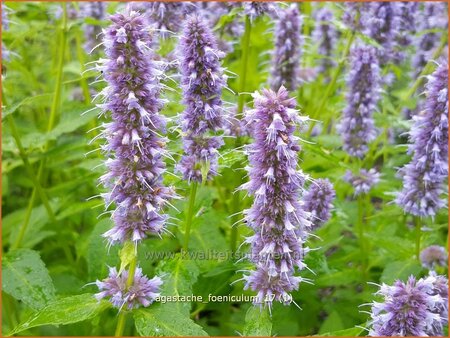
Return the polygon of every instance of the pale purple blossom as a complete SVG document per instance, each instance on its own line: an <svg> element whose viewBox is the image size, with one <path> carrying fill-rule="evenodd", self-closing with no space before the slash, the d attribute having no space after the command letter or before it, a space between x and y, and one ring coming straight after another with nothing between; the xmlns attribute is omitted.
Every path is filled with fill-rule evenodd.
<svg viewBox="0 0 450 338"><path fill-rule="evenodd" d="M371 315L371 320L369 324L369 336L430 336L443 335L443 326L447 323L448 297L445 290L448 288L448 283L445 277L431 274L428 277L417 280L411 275L406 283L398 280L391 286L382 284L376 294L382 298L381 302L374 301L372 304Z"/></svg>
<svg viewBox="0 0 450 338"><path fill-rule="evenodd" d="M245 1L247 2L243 2L244 11L245 15L249 16L251 20L253 20L266 14L272 15L277 13L277 6L274 4L270 2L252 1Z"/></svg>
<svg viewBox="0 0 450 338"><path fill-rule="evenodd" d="M86 18L91 18L99 21L105 19L106 2L96 1L98 2L80 2L80 13L81 17ZM86 52L90 53L94 48L100 44L100 36L102 31L101 26L97 25L89 24L84 24L85 42L84 47Z"/></svg>
<svg viewBox="0 0 450 338"><path fill-rule="evenodd" d="M325 7L322 7L315 12L314 16L316 24L315 28L312 34L313 41L319 44L318 51L321 57L318 69L319 72L325 72L336 65L336 61L334 60L333 53L336 43L337 37L337 32L333 22L334 20L333 12L329 9Z"/></svg>
<svg viewBox="0 0 450 338"><path fill-rule="evenodd" d="M304 203L303 208L306 211L311 213L311 220L313 225L312 230L317 229L329 220L331 216L331 210L333 206L332 204L335 197L336 196L334 188L330 181L327 179L317 179L312 182L308 190L304 195L303 200Z"/></svg>
<svg viewBox="0 0 450 338"><path fill-rule="evenodd" d="M271 88L277 90L281 85L285 86L288 90L295 90L299 84L299 79L300 55L302 44L301 30L302 20L298 8L296 4L293 4L289 7L280 11L278 19L275 28L275 49L272 58Z"/></svg>
<svg viewBox="0 0 450 338"><path fill-rule="evenodd" d="M98 67L102 72L108 85L101 93L106 101L99 105L103 113L110 113L112 121L103 125L105 129L102 134L107 142L101 147L108 157L106 164L108 172L99 179L109 191L104 196L107 207L114 203L115 207L112 216L115 226L104 234L111 244L130 240L137 242L152 234L160 235L165 229L167 216L162 213L163 208L174 194L173 188L163 186L162 175L166 170L163 157L168 156L164 146L166 141L161 135L165 128L165 118L159 113L164 103L159 97L160 87L158 76L160 71L152 59L152 52L149 48L150 37L141 14L128 10L126 14L116 14L111 16L112 24L105 32L103 41L107 57L99 62Z"/></svg>
<svg viewBox="0 0 450 338"><path fill-rule="evenodd" d="M111 267L109 270L109 276L101 281L97 280L96 284L100 291L94 295L99 300L106 298L118 309L132 310L141 306L147 307L154 302L156 298L160 296L160 287L163 283L160 277L156 277L149 279L142 273L142 269L139 267L136 268L132 285L127 288L127 283L129 272L128 270L123 270L119 275L115 267Z"/></svg>
<svg viewBox="0 0 450 338"><path fill-rule="evenodd" d="M376 132L374 124L373 114L377 108L381 90L380 83L380 70L374 46L359 45L352 48L350 55L350 69L347 78L347 93L346 95L347 105L343 112L343 116L337 128L343 140L343 148L352 156L363 158L368 150L368 144L376 138Z"/></svg>
<svg viewBox="0 0 450 338"><path fill-rule="evenodd" d="M445 248L441 246L436 245L432 245L427 247L421 251L420 255L420 259L422 266L428 269L433 270L438 266L442 266L443 267L447 266L448 255Z"/></svg>
<svg viewBox="0 0 450 338"><path fill-rule="evenodd" d="M448 175L448 65L444 60L432 74L428 76L428 81L425 86L426 98L423 111L413 117L414 124L410 132L410 141L409 152L413 154L412 160L399 171L403 178L403 190L397 195L396 202L406 212L416 216L434 216L438 210L446 206L446 200L441 197L445 190L445 181Z"/></svg>
<svg viewBox="0 0 450 338"><path fill-rule="evenodd" d="M251 260L256 266L256 270L251 271L244 278L247 287L257 292L256 304L272 306L272 300L286 303L290 292L296 289L302 278L295 276L296 268L301 270L305 267L303 257L307 249L303 247L311 224L309 220L310 215L301 208L300 200L306 176L297 168L299 147L299 138L294 135L295 128L307 119L301 117L295 107L295 99L289 97L286 89L282 87L276 92L265 89L254 94L254 109L247 111L245 118L254 141L246 149L249 159L249 181L242 186L254 199L252 207L244 211L246 223L256 233L245 241L251 244Z"/></svg>
<svg viewBox="0 0 450 338"><path fill-rule="evenodd" d="M357 196L363 194L367 194L380 180L380 174L373 168L369 169L371 170L362 169L357 173L352 173L351 171L347 171L343 179L352 185L354 189L354 195Z"/></svg>
<svg viewBox="0 0 450 338"><path fill-rule="evenodd" d="M223 128L225 114L221 98L222 89L226 86L226 78L220 60L225 54L218 50L216 39L206 21L197 16L191 16L186 22L180 42L179 47L181 74L181 82L183 90L183 102L186 107L181 116L181 127L184 134L183 139L184 154L176 169L182 173L185 180L203 182L202 168L206 170L206 178L209 179L218 174L218 149L223 145L223 139L216 133Z"/></svg>

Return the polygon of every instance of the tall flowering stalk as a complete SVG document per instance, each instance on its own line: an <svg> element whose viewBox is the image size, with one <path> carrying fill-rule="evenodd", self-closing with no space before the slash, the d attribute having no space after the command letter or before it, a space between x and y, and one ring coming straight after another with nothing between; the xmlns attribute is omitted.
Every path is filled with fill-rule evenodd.
<svg viewBox="0 0 450 338"><path fill-rule="evenodd" d="M400 20L398 3L392 2L370 2L368 5L368 10L363 13L364 22L366 22L366 33L377 42L380 46L378 53L381 62L385 63L391 61L394 56L393 48L394 48L395 37L397 34L399 27Z"/></svg>
<svg viewBox="0 0 450 338"><path fill-rule="evenodd" d="M304 195L303 200L304 201L303 208L307 212L311 213L311 217L312 225L311 230L315 230L324 224L330 219L331 215L332 204L334 199L336 195L334 188L331 182L327 179L317 179L316 181L312 182L308 190Z"/></svg>
<svg viewBox="0 0 450 338"><path fill-rule="evenodd" d="M319 46L318 51L322 58L318 68L319 72L325 72L332 67L336 66L336 62L333 59L333 51L336 43L337 37L337 32L333 24L333 12L324 6L323 8L318 9L314 16L315 16L316 26L312 34L313 40L315 43L319 42Z"/></svg>
<svg viewBox="0 0 450 338"><path fill-rule="evenodd" d="M368 144L375 139L376 133L374 125L373 114L376 108L380 95L380 71L376 54L375 48L370 46L362 45L352 48L350 55L350 68L347 80L348 91L346 97L347 101L347 105L343 112L343 116L338 128L344 143L344 149L352 156L360 158L364 157L368 150Z"/></svg>
<svg viewBox="0 0 450 338"><path fill-rule="evenodd" d="M97 284L101 291L96 298L108 297L117 308L131 309L140 305L148 306L158 294L158 289L162 282L158 277L151 280L142 275L141 269L137 266L136 245L150 235L160 235L165 229L166 216L161 211L174 194L173 188L163 186L162 175L166 169L162 158L166 153L164 146L166 139L160 136L165 127L165 118L159 114L164 102L160 99L159 71L152 59L152 52L149 48L150 37L142 15L128 9L125 14L116 14L111 17L112 25L105 31L103 43L105 47L106 58L97 66L103 73L108 86L102 91L106 101L99 106L104 113L111 113L112 121L106 124L103 134L106 140L103 150L108 157L106 164L108 172L99 179L109 191L104 196L107 206L114 204L116 208L111 215L115 226L104 234L111 244L120 243L124 244L123 250L131 249L132 258L130 262L123 262L119 274L113 267L108 278ZM116 334L120 336L124 330L125 316L121 311L118 322ZM129 269L122 269L129 263Z"/></svg>
<svg viewBox="0 0 450 338"><path fill-rule="evenodd" d="M276 23L275 32L275 48L272 61L271 88L277 90L282 85L291 91L296 89L299 84L299 77L300 57L302 41L301 32L301 26L302 22L297 4L293 4L289 7L279 11L279 17Z"/></svg>
<svg viewBox="0 0 450 338"><path fill-rule="evenodd" d="M293 135L297 125L303 121L295 107L295 100L289 97L286 89L282 86L277 92L266 90L254 94L254 109L247 112L246 121L251 126L251 132L254 142L247 149L250 164L249 173L249 182L241 186L254 196L254 202L251 208L245 211L245 221L256 233L245 241L251 244L251 259L257 269L244 276L246 287L257 292L257 304L271 307L273 299L288 304L291 299L290 292L297 289L302 278L295 275L296 266L300 270L305 267L303 257L306 250L303 246L310 226L309 214L302 209L300 199L306 177L297 168L297 153L301 150L298 142L299 138Z"/></svg>
<svg viewBox="0 0 450 338"><path fill-rule="evenodd" d="M414 124L410 132L410 141L409 152L413 154L412 161L399 171L403 176L403 189L396 198L396 203L402 207L404 211L415 216L423 217L434 216L438 210L446 206L446 200L441 198L444 188L444 183L448 175L448 66L446 62L442 62L434 72L429 76L426 86L426 100L423 112L413 117Z"/></svg>
<svg viewBox="0 0 450 338"><path fill-rule="evenodd" d="M395 39L396 43L395 61L398 63L404 61L407 55L404 49L411 46L413 42L412 36L416 33L417 27L417 15L419 7L419 2L401 2L397 4L398 8L398 12L399 18L397 34Z"/></svg>
<svg viewBox="0 0 450 338"><path fill-rule="evenodd" d="M179 52L181 60L181 82L183 90L183 102L186 107L182 114L181 126L183 133L183 143L184 153L177 167L182 174L184 179L192 183L189 209L187 213L184 249L187 250L189 234L197 183L211 179L218 174L218 149L223 145L222 136L213 135L223 128L224 120L224 111L221 98L222 89L226 84L226 76L219 60L225 55L217 49L217 42L206 21L197 16L192 16L187 19L179 45Z"/></svg>
<svg viewBox="0 0 450 338"><path fill-rule="evenodd" d="M406 283L398 280L391 286L382 284L376 294L384 299L382 302L373 302L371 312L371 320L369 324L369 336L443 336L443 326L447 324L448 320L448 283L446 277L433 274L431 274L425 278L417 279L411 275Z"/></svg>

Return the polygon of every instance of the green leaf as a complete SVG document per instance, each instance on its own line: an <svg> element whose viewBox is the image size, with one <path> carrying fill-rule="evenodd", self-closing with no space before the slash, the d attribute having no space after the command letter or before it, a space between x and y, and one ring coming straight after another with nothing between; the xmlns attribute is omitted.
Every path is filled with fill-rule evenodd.
<svg viewBox="0 0 450 338"><path fill-rule="evenodd" d="M245 319L244 336L270 336L272 329L272 324L270 316L267 309L262 309L258 307L252 306L247 311Z"/></svg>
<svg viewBox="0 0 450 338"><path fill-rule="evenodd" d="M182 314L162 305L165 304L156 304L146 309L142 309L135 312L134 316L137 332L142 336L209 336L201 327L188 317L184 317Z"/></svg>
<svg viewBox="0 0 450 338"><path fill-rule="evenodd" d="M182 259L178 254L175 258L169 261L163 261L158 265L157 274L163 276L164 283L161 291L161 295L165 296L192 295L192 286L197 280L200 271L194 261L187 259ZM190 315L191 302L175 302L164 304L165 306L170 307L175 311L186 316Z"/></svg>
<svg viewBox="0 0 450 338"><path fill-rule="evenodd" d="M405 261L400 261L392 262L387 264L380 279L381 282L388 284L392 284L395 280L399 279L405 281L411 275L418 275L422 269L421 265L417 262L413 260L407 260Z"/></svg>
<svg viewBox="0 0 450 338"><path fill-rule="evenodd" d="M2 120L7 116L14 113L15 111L25 105L31 104L34 106L38 106L48 102L51 98L53 94L42 94L35 96L26 98L20 102L11 106L8 106L4 108L6 109L2 109Z"/></svg>
<svg viewBox="0 0 450 338"><path fill-rule="evenodd" d="M55 298L55 290L52 282L44 263L37 252L29 249L18 249L7 253L3 258L2 263L2 289L15 298L22 301L27 305L34 309L42 309L47 303Z"/></svg>
<svg viewBox="0 0 450 338"><path fill-rule="evenodd" d="M350 337L359 336L365 331L364 328L360 327L353 327L355 328L351 328L342 330L335 331L333 332L321 333L320 336L343 336Z"/></svg>
<svg viewBox="0 0 450 338"><path fill-rule="evenodd" d="M98 301L93 294L83 294L60 299L53 302L38 312L34 314L25 321L17 326L9 335L12 335L30 328L45 325L65 325L82 321L93 318L106 309L111 305L108 301Z"/></svg>

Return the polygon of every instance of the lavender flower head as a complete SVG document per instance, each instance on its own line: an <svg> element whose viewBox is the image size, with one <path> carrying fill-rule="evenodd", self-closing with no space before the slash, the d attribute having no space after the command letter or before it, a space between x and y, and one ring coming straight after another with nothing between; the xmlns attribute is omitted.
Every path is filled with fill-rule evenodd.
<svg viewBox="0 0 450 338"><path fill-rule="evenodd" d="M99 300L108 297L113 306L121 310L125 306L126 309L131 310L141 306L146 307L153 303L156 298L160 295L159 290L163 282L160 277L155 277L149 280L142 272L142 268L136 267L133 283L128 289L127 286L127 282L129 271L125 270L119 275L115 267L109 268L109 276L102 281L96 281L96 284L100 291L100 292L94 295Z"/></svg>
<svg viewBox="0 0 450 338"><path fill-rule="evenodd" d="M413 117L414 124L410 132L410 141L409 152L414 154L411 162L401 169L400 173L403 177L403 190L397 195L396 202L404 211L416 216L426 217L435 215L437 211L446 205L446 200L441 198L445 188L444 183L448 175L448 65L445 61L429 76L426 86L426 99L423 112Z"/></svg>
<svg viewBox="0 0 450 338"><path fill-rule="evenodd" d="M160 31L160 35L162 38L166 38L171 34L177 33L182 29L183 22L187 15L191 13L195 10L195 6L193 3L184 1L180 2L156 2L138 3L135 6L141 7L144 11L149 24L153 26Z"/></svg>
<svg viewBox="0 0 450 338"><path fill-rule="evenodd" d="M80 3L80 13L82 17L87 18L92 18L98 20L104 19L105 15L106 3L99 1L97 2L84 2ZM99 36L102 30L100 26L89 24L84 25L85 38L85 42L84 49L89 53L100 43Z"/></svg>
<svg viewBox="0 0 450 338"><path fill-rule="evenodd" d="M289 90L295 90L299 83L300 52L302 41L300 30L302 21L296 4L292 4L291 6L279 12L279 18L276 23L275 32L275 48L272 60L271 89L277 90L282 84Z"/></svg>
<svg viewBox="0 0 450 338"><path fill-rule="evenodd" d="M245 241L252 246L251 260L256 266L256 270L251 271L249 275L244 276L246 287L258 292L256 304L271 306L273 300L288 303L290 291L297 289L302 278L295 276L296 267L304 269L303 257L307 249L303 248L311 223L307 212L303 210L299 202L306 176L297 169L297 154L300 150L299 138L293 135L297 124L306 121L295 108L295 99L289 97L286 89L282 86L277 92L266 90L254 94L254 109L246 112L246 120L249 125L254 142L247 149L250 165L248 169L250 180L241 187L254 197L253 207L244 211L246 223L256 232Z"/></svg>
<svg viewBox="0 0 450 338"><path fill-rule="evenodd" d="M382 63L386 63L393 58L394 39L398 31L400 22L399 7L397 3L393 2L370 2L368 5L368 10L363 13L363 19L367 28L366 30L366 34L377 42L382 47L378 50L378 54Z"/></svg>
<svg viewBox="0 0 450 338"><path fill-rule="evenodd" d="M354 31L360 30L362 25L361 12L367 10L368 3L360 2L344 2L343 4L344 10L342 16L342 20L348 27Z"/></svg>
<svg viewBox="0 0 450 338"><path fill-rule="evenodd" d="M112 122L105 124L104 136L107 142L102 148L108 157L106 164L108 172L99 179L109 191L104 196L107 206L114 203L116 207L112 216L115 226L104 234L111 244L128 240L137 242L152 234L160 235L163 231L167 216L162 214L162 209L174 194L173 189L162 185L162 175L166 169L162 158L167 155L164 146L166 140L158 134L164 131L165 119L159 112L164 102L159 98L160 86L157 76L159 71L152 61L151 51L148 47L150 38L142 16L136 12L131 11L126 14L111 15L112 25L105 31L104 40L106 59L101 61L98 67L103 73L108 85L101 93L105 98L105 103L98 105L104 113L111 112Z"/></svg>
<svg viewBox="0 0 450 338"><path fill-rule="evenodd" d="M182 173L185 180L201 182L203 180L202 173L202 167L208 167L207 180L218 174L218 150L223 144L222 137L209 135L218 131L225 125L223 117L225 113L222 104L221 95L222 89L226 84L226 76L219 60L225 55L217 49L216 39L205 21L197 16L191 16L187 21L180 41L179 50L181 61L181 68L183 95L183 102L186 108L182 114L181 128L184 134L183 138L184 154L177 168Z"/></svg>
<svg viewBox="0 0 450 338"><path fill-rule="evenodd" d="M344 177L344 180L351 184L354 189L354 195L357 196L361 194L367 194L372 188L374 186L380 181L380 174L373 168L369 170L361 169L359 173L355 174L350 171L347 171Z"/></svg>
<svg viewBox="0 0 450 338"><path fill-rule="evenodd" d="M2 11L2 27L3 31L5 31L9 30L9 20L7 10L8 12L8 9L3 3L1 4L2 8L1 13ZM1 42L2 46L2 59L5 60L9 60L10 54L9 50L5 47L3 41Z"/></svg>
<svg viewBox="0 0 450 338"><path fill-rule="evenodd" d="M245 15L249 16L251 20L253 20L266 14L272 14L277 13L277 6L270 2L250 1L248 1L243 3L244 11Z"/></svg>
<svg viewBox="0 0 450 338"><path fill-rule="evenodd" d="M430 270L434 270L436 266L443 266L443 267L447 265L448 255L444 247L436 245L431 245L423 250L420 254L420 259L422 266Z"/></svg>
<svg viewBox="0 0 450 338"><path fill-rule="evenodd" d="M347 105L343 112L343 117L338 126L338 130L341 135L344 144L343 148L352 156L363 158L368 150L368 144L375 139L376 134L373 117L380 95L380 71L374 47L361 45L352 48L350 56L350 63L351 67L347 79L347 83L348 91L346 97Z"/></svg>
<svg viewBox="0 0 450 338"><path fill-rule="evenodd" d="M447 322L446 317L443 316L447 307L448 295L444 298L440 293L442 286L447 284L447 280L431 275L426 278L417 280L412 275L405 284L401 281L396 281L393 286L382 284L376 294L383 297L383 302L373 302L372 306L369 336L434 336L443 334L443 326Z"/></svg>
<svg viewBox="0 0 450 338"><path fill-rule="evenodd" d="M313 226L311 230L315 230L321 226L329 220L331 216L332 203L335 197L335 191L333 186L328 179L317 179L311 183L309 189L306 193L303 198L304 203L303 208L307 212L311 213L312 221Z"/></svg>
<svg viewBox="0 0 450 338"><path fill-rule="evenodd" d="M333 59L333 51L336 44L337 36L337 32L333 24L333 12L326 7L322 7L315 12L315 16L316 26L313 32L312 37L314 41L319 43L318 53L323 57L320 61L319 72L326 72L330 68L334 67L336 63Z"/></svg>
<svg viewBox="0 0 450 338"><path fill-rule="evenodd" d="M395 61L398 63L405 60L407 55L405 48L411 45L413 41L412 37L416 32L417 26L417 15L419 7L419 2L403 2L397 3L399 19L399 26L397 31L396 42Z"/></svg>
<svg viewBox="0 0 450 338"><path fill-rule="evenodd" d="M442 34L446 34L448 23L447 7L445 2L423 2L423 10L418 13L417 23L418 27L416 31L420 32L427 31L426 33L421 35L417 40L416 51L412 61L412 68L416 70L417 75L420 73L431 58L441 38ZM437 29L446 30L442 33L429 30L435 30Z"/></svg>

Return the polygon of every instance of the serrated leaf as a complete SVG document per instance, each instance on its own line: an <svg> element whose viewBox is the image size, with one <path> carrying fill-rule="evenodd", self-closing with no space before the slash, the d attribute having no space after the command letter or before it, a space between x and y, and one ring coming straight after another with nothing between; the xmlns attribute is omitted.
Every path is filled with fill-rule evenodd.
<svg viewBox="0 0 450 338"><path fill-rule="evenodd" d="M3 258L2 263L2 290L17 299L24 302L25 304L34 309L41 309L49 302L55 298L55 290L51 279L44 263L41 259L39 253L35 251L27 249L18 249L7 253Z"/></svg>
<svg viewBox="0 0 450 338"><path fill-rule="evenodd" d="M147 309L142 309L135 312L134 316L137 332L142 336L209 336L201 327L188 317L186 317L179 313L165 306L165 304L158 304L151 306Z"/></svg>
<svg viewBox="0 0 450 338"><path fill-rule="evenodd" d="M262 309L259 307L251 306L247 311L245 319L244 336L271 336L272 326L271 318L267 309Z"/></svg>
<svg viewBox="0 0 450 338"><path fill-rule="evenodd" d="M110 303L106 301L98 301L93 294L83 294L81 295L73 296L57 300L51 303L38 312L34 314L24 322L18 325L9 335L17 334L19 332L35 327L45 325L64 325L83 321L94 317L103 311L110 307Z"/></svg>
<svg viewBox="0 0 450 338"><path fill-rule="evenodd" d="M329 332L325 333L319 335L321 336L343 336L350 337L359 336L365 331L364 328L360 327L355 327L353 328L345 329L332 332Z"/></svg>

